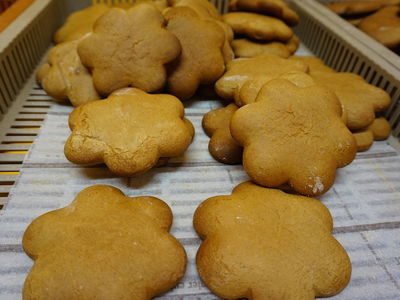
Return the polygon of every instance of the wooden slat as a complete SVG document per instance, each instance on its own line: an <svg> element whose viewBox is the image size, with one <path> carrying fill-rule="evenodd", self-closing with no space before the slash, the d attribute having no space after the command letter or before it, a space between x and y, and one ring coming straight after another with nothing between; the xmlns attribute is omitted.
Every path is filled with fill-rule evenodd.
<svg viewBox="0 0 400 300"><path fill-rule="evenodd" d="M7 203L8 199L8 197L0 197L0 205L5 205Z"/></svg>
<svg viewBox="0 0 400 300"><path fill-rule="evenodd" d="M31 120L43 121L45 117L43 114L21 114L14 120L18 121Z"/></svg>
<svg viewBox="0 0 400 300"><path fill-rule="evenodd" d="M0 182L15 182L16 178L17 180L18 175L4 175L0 174Z"/></svg>
<svg viewBox="0 0 400 300"><path fill-rule="evenodd" d="M2 141L2 143L7 144L7 143L18 142L33 142L35 140L36 136L6 136Z"/></svg>
<svg viewBox="0 0 400 300"><path fill-rule="evenodd" d="M7 136L18 135L36 136L38 132L38 128L31 129L27 128L11 128L6 131Z"/></svg>
<svg viewBox="0 0 400 300"><path fill-rule="evenodd" d="M33 113L39 113L46 114L48 109L49 108L34 108L30 107L32 108L23 108L19 111L20 115L22 113L32 114Z"/></svg>
<svg viewBox="0 0 400 300"><path fill-rule="evenodd" d="M0 194L4 194L9 193L12 187L12 185L0 185Z"/></svg>
<svg viewBox="0 0 400 300"><path fill-rule="evenodd" d="M31 145L25 144L0 144L0 151L24 151L29 150L30 146Z"/></svg>
<svg viewBox="0 0 400 300"><path fill-rule="evenodd" d="M0 171L7 172L17 172L21 169L22 165L23 164L0 164Z"/></svg>
<svg viewBox="0 0 400 300"><path fill-rule="evenodd" d="M24 127L24 126L28 127L37 126L41 126L43 123L43 121L15 121L12 123L12 127L15 128L17 128L17 126Z"/></svg>
<svg viewBox="0 0 400 300"><path fill-rule="evenodd" d="M0 162L22 162L25 156L25 154L8 154L0 153Z"/></svg>

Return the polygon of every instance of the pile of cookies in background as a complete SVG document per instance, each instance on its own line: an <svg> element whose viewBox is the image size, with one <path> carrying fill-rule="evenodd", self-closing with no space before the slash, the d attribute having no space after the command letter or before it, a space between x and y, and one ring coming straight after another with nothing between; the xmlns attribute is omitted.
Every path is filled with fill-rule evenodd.
<svg viewBox="0 0 400 300"><path fill-rule="evenodd" d="M400 0L366 0L364 1L349 1L333 3L327 5L328 8L342 17L379 42L390 49L399 54L400 50Z"/></svg>
<svg viewBox="0 0 400 300"><path fill-rule="evenodd" d="M299 40L293 33L291 26L297 25L299 21L299 17L285 2L280 0L274 1L258 1L236 0L229 0L229 12L223 16L223 20L231 26L235 34L235 38L231 44L235 53L235 57L253 57L262 54L275 54L286 58L296 52L299 44Z"/></svg>
<svg viewBox="0 0 400 300"><path fill-rule="evenodd" d="M211 197L198 206L193 218L194 229L204 241L198 251L196 264L201 278L210 290L223 299L310 299L335 295L345 288L351 277L351 263L345 250L332 235L333 224L330 212L319 200L308 198L325 194L334 184L337 169L353 162L357 151L367 150L374 141L388 138L391 126L379 115L390 106L390 95L354 74L334 71L317 58L292 56L300 43L291 28L299 22L298 15L281 0L230 0L229 13L222 16L208 0L151 0L118 7L96 5L71 15L55 36L56 46L50 51L47 62L37 71L37 79L48 94L57 99L69 101L75 108L69 118L70 135L63 150L67 159L78 165L94 165L103 163L117 176L134 176L168 163L169 158L182 155L189 147L195 134L193 124L185 117L184 100L192 98L200 89L212 87L219 97L231 101L227 106L208 112L202 119L203 130L210 136L209 151L217 161L227 164L241 164L252 181L239 184L230 195ZM25 282L24 298L55 299L60 294L82 298L121 298L150 299L173 288L183 277L187 260L183 247L169 232L172 222L172 211L164 201L149 196L129 198L111 186L94 186L83 190L69 206L37 218L27 229L23 242L24 249L36 262ZM98 264L99 256L107 271L85 272ZM65 236L62 243L56 245L54 237ZM58 276L60 270L66 270L64 275ZM110 287L109 277L115 279Z"/></svg>

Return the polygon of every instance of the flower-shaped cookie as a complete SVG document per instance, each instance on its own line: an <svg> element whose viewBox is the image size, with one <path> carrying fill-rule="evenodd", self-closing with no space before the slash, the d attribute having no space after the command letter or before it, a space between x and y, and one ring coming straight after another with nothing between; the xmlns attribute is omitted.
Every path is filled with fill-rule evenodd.
<svg viewBox="0 0 400 300"><path fill-rule="evenodd" d="M297 192L307 195L320 195L327 191L333 184L336 172L336 168L346 166L354 159L356 152L356 143L351 133L341 119L341 105L334 94L327 89L317 85L305 87L299 87L287 80L277 79L269 82L262 88L255 102L242 107L236 111L232 118L230 127L233 138L244 147L243 164L246 171L255 182L263 186L274 187L287 183Z"/></svg>
<svg viewBox="0 0 400 300"><path fill-rule="evenodd" d="M280 19L287 23L289 25L293 26L297 25L299 21L299 17L296 12L289 8L287 4L284 1L280 0L230 0L230 10L249 11L251 11L264 14L271 15Z"/></svg>
<svg viewBox="0 0 400 300"><path fill-rule="evenodd" d="M55 34L54 39L56 43L76 40L81 38L88 33L92 31L93 24L95 23L97 19L110 9L110 7L104 4L96 4L84 9L73 13L68 17L65 23Z"/></svg>
<svg viewBox="0 0 400 300"><path fill-rule="evenodd" d="M152 95L135 88L127 88L116 91L105 100L94 101L81 106L74 110L70 116L69 123L72 133L66 142L64 151L67 158L72 162L79 164L96 164L104 162L116 175L129 176L144 172L155 166L160 158L172 157L181 155L190 144L194 133L193 125L184 117L184 107L178 99L170 95Z"/></svg>
<svg viewBox="0 0 400 300"><path fill-rule="evenodd" d="M318 200L301 196L287 194L279 190L263 188L247 181L239 185L233 190L232 195L219 196L208 199L197 208L194 217L195 229L204 241L198 251L196 259L198 271L205 284L217 295L224 299L233 299L246 298L250 300L283 299L287 300L310 299L335 295L345 288L351 276L351 263L345 250L332 235L333 224L329 210Z"/></svg>
<svg viewBox="0 0 400 300"><path fill-rule="evenodd" d="M213 110L204 115L202 122L202 125L207 135L211 137L208 148L210 153L217 161L228 164L239 164L242 160L242 148L232 137L230 131L230 122L233 115L237 110L238 106L234 102L225 107Z"/></svg>
<svg viewBox="0 0 400 300"><path fill-rule="evenodd" d="M239 94L240 89L243 84L250 79L261 76L270 79L276 78L285 73L293 71L306 72L308 71L308 67L304 63L287 59L271 54L266 54L247 59L237 59L233 60L227 64L227 70L223 76L216 82L215 89L218 95L226 99L235 99L236 104L241 105Z"/></svg>
<svg viewBox="0 0 400 300"><path fill-rule="evenodd" d="M389 48L394 49L400 45L400 18L399 16L400 10L399 6L389 6L379 10L379 11L372 15L367 17L359 23L359 28L370 36L384 45Z"/></svg>
<svg viewBox="0 0 400 300"><path fill-rule="evenodd" d="M164 15L168 23L167 28L172 33L179 39L182 49L180 57L170 65L168 77L168 88L171 93L181 99L187 99L193 96L200 84L211 84L218 80L224 72L225 68L225 64L222 49L225 39L224 30L213 20L206 20L199 18L195 11L188 7L174 7L167 10Z"/></svg>
<svg viewBox="0 0 400 300"><path fill-rule="evenodd" d="M337 72L324 72L317 71L309 73L315 81L315 82L331 90L336 94L343 106L347 114L347 125L350 130L358 130L367 127L374 121L376 112L381 112L389 107L391 100L389 95L383 90L368 83L361 77L353 73Z"/></svg>
<svg viewBox="0 0 400 300"><path fill-rule="evenodd" d="M185 272L186 254L180 243L169 232L172 222L172 212L166 203L154 197L127 197L119 190L110 186L99 185L89 187L80 192L72 203L64 208L49 212L35 219L26 230L23 239L24 250L35 262L25 282L23 292L24 299L131 299L146 300L169 290L177 284Z"/></svg>
<svg viewBox="0 0 400 300"><path fill-rule="evenodd" d="M130 86L137 87L146 91L157 91L165 85L166 76L165 64L175 59L180 53L180 44L177 38L165 29L165 20L157 8L152 5L144 3L136 5L128 10L117 8L112 8L100 18L96 22L93 28L93 34L81 41L78 47L78 52L84 65L91 69L95 86L100 93L107 95L117 89Z"/></svg>
<svg viewBox="0 0 400 300"><path fill-rule="evenodd" d="M57 99L69 100L74 107L100 98L93 84L92 76L87 69L81 62L77 52L77 46L80 40L73 40L75 41L66 42L59 44L52 48L49 54L48 61L39 71L37 76L44 90L51 96Z"/></svg>

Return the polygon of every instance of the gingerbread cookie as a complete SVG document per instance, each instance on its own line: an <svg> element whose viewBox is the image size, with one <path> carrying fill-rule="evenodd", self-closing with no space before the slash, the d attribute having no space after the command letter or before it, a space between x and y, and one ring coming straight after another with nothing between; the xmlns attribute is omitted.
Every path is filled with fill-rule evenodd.
<svg viewBox="0 0 400 300"><path fill-rule="evenodd" d="M367 130L372 132L373 134L374 140L377 141L385 140L389 137L391 130L391 125L385 118L381 117L375 119L372 124L367 127Z"/></svg>
<svg viewBox="0 0 400 300"><path fill-rule="evenodd" d="M334 92L335 92L347 113L347 126L352 130L358 130L366 127L372 123L375 118L375 113L383 111L390 105L390 96L383 90L367 83L363 78L353 73L337 72L311 72L310 75L312 76L316 83L328 88Z"/></svg>
<svg viewBox="0 0 400 300"><path fill-rule="evenodd" d="M223 29L225 35L225 39L222 51L224 58L225 63L227 63L232 60L234 59L235 55L233 50L231 46L231 42L233 41L234 34L232 28L227 24L221 21L216 20L218 21L215 22Z"/></svg>
<svg viewBox="0 0 400 300"><path fill-rule="evenodd" d="M231 26L235 34L242 34L254 39L268 41L274 40L279 41L285 42L289 40L293 35L292 31L285 23L278 19L271 17L257 14L253 13L241 12L234 12L223 15L223 20Z"/></svg>
<svg viewBox="0 0 400 300"><path fill-rule="evenodd" d="M35 78L38 83L41 84L44 77L45 77L49 70L50 69L50 65L47 63L43 63L45 64L41 65L35 74Z"/></svg>
<svg viewBox="0 0 400 300"><path fill-rule="evenodd" d="M351 274L351 262L345 250L332 235L333 221L328 209L318 200L301 196L287 194L279 190L263 188L248 181L235 187L231 195L212 197L203 202L196 210L193 223L198 234L204 240L197 253L196 260L197 268L202 279L209 289L222 299L240 299L245 298L251 300L282 299L291 300L333 296L343 290L349 282Z"/></svg>
<svg viewBox="0 0 400 300"><path fill-rule="evenodd" d="M367 151L372 145L374 140L374 136L372 132L368 130L362 130L364 131L354 132L353 135L356 141L357 147L357 151L360 152Z"/></svg>
<svg viewBox="0 0 400 300"><path fill-rule="evenodd" d="M341 105L334 93L327 89L316 85L305 87L299 87L287 80L281 79L275 79L265 84L257 97L256 102L242 107L233 114L230 126L232 136L244 148L243 159L243 166L250 177L258 184L269 187L275 187L287 183L297 192L305 195L314 196L323 194L333 185L337 168L346 166L354 159L356 152L356 146L354 138L341 119Z"/></svg>
<svg viewBox="0 0 400 300"><path fill-rule="evenodd" d="M308 56L293 56L288 59L304 62L302 63L306 64L309 68L309 73L311 74L315 72L321 72L319 71L326 72L335 72L335 70L325 65L325 63L320 59L316 57Z"/></svg>
<svg viewBox="0 0 400 300"><path fill-rule="evenodd" d="M288 58L291 54L287 48L284 43L278 42L259 43L246 39L236 39L232 41L232 46L236 57L243 58L248 58L253 57L264 54L272 54L277 55L284 58Z"/></svg>
<svg viewBox="0 0 400 300"><path fill-rule="evenodd" d="M257 96L264 85L272 79L269 77L260 76L251 79L245 82L242 86L239 93L239 99L240 99L239 103L241 106L252 103L256 101ZM306 87L310 86L315 85L315 82L310 76L303 72L288 72L276 77L278 78L287 80L299 87Z"/></svg>
<svg viewBox="0 0 400 300"><path fill-rule="evenodd" d="M180 44L178 39L171 33L165 29L165 20L161 14L154 6L147 4L138 4L128 10L113 8L97 20L93 29L93 34L81 41L78 47L78 52L83 64L92 70L94 85L101 94L107 95L120 88L131 86L147 91L156 91L162 88L166 81L166 73L165 64L174 60L180 53Z"/></svg>
<svg viewBox="0 0 400 300"><path fill-rule="evenodd" d="M215 89L219 96L226 99L235 99L236 103L241 107L241 102L239 92L242 85L250 79L262 76L269 79L274 79L285 73L293 71L307 72L308 68L305 64L299 61L294 61L270 54L265 54L253 58L243 59L235 59L227 64L227 70L223 76L216 82Z"/></svg>
<svg viewBox="0 0 400 300"><path fill-rule="evenodd" d="M111 8L104 4L95 4L85 9L72 13L67 19L65 23L55 34L54 39L55 43L58 43L80 39L88 33L92 31L93 26L97 19Z"/></svg>
<svg viewBox="0 0 400 300"><path fill-rule="evenodd" d="M399 14L400 8L399 6L389 6L381 9L373 15L367 17L360 23L358 27L367 34L387 47L391 49L394 49L400 45L400 18Z"/></svg>
<svg viewBox="0 0 400 300"><path fill-rule="evenodd" d="M177 37L180 42L182 49L181 54L178 59L171 64L169 68L168 81L168 88L170 93L181 99L187 99L193 96L200 84L211 84L220 78L225 69L225 64L222 49L225 39L223 30L213 21L204 20L199 18L193 9L187 7L175 7L170 9L163 15L168 22L167 29Z"/></svg>
<svg viewBox="0 0 400 300"><path fill-rule="evenodd" d="M184 107L178 99L170 95L152 95L135 88L127 88L116 91L105 100L90 102L75 109L70 116L69 123L72 133L66 142L64 151L67 159L76 164L94 164L105 163L111 171L120 176L129 176L144 172L155 166L160 158L180 156L189 146L195 131L190 122L184 118Z"/></svg>
<svg viewBox="0 0 400 300"><path fill-rule="evenodd" d="M341 15L342 16L350 16L357 15L374 12L381 8L382 4L378 1L345 1L343 2L331 3L325 6L337 14Z"/></svg>
<svg viewBox="0 0 400 300"><path fill-rule="evenodd" d="M230 10L235 11L237 10L242 11L248 11L266 14L276 17L282 20L291 26L297 25L299 21L299 17L296 12L289 8L285 2L281 0L230 0Z"/></svg>
<svg viewBox="0 0 400 300"><path fill-rule="evenodd" d="M225 107L213 110L204 115L202 125L207 135L211 137L208 148L211 155L219 162L227 164L240 164L242 160L242 147L232 138L229 126L232 117L239 107L233 103Z"/></svg>
<svg viewBox="0 0 400 300"><path fill-rule="evenodd" d="M44 70L38 70L41 72L48 71L43 75L38 74L39 77L42 76L41 80L41 84L44 90L51 96L57 99L66 100L68 99L74 107L92 101L101 99L94 86L91 74L81 62L77 52L77 48L79 40L69 41L57 45L50 51L48 59L48 68L44 66Z"/></svg>
<svg viewBox="0 0 400 300"><path fill-rule="evenodd" d="M173 7L189 7L193 9L201 18L206 19L210 19L218 20L222 19L217 9L210 1L206 0L168 0L169 5Z"/></svg>
<svg viewBox="0 0 400 300"><path fill-rule="evenodd" d="M72 203L64 208L52 211L37 218L31 223L25 232L22 243L25 251L35 262L24 284L23 299L138 299L142 300L151 299L173 288L185 274L186 256L184 248L169 232L172 224L172 211L165 202L153 197L126 197L119 189L104 185L95 185L87 188L80 192Z"/></svg>

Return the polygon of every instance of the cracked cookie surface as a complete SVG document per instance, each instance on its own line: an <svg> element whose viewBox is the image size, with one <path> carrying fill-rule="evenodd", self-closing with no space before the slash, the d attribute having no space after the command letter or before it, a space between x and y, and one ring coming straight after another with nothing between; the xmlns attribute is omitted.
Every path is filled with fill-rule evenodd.
<svg viewBox="0 0 400 300"><path fill-rule="evenodd" d="M94 101L81 106L74 110L70 116L69 123L72 133L65 144L64 153L69 161L79 164L94 164L105 163L111 171L118 175L129 176L144 172L157 165L160 158L174 157L182 154L189 146L195 132L190 121L184 118L184 108L181 102L173 96L161 94L148 94L136 88L127 88L116 91L105 100Z"/></svg>

